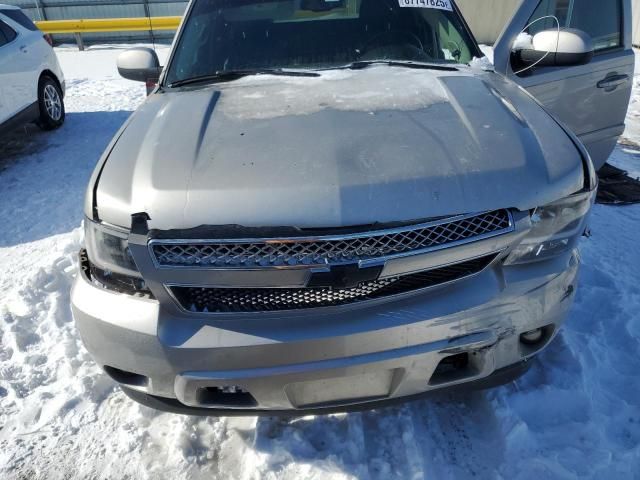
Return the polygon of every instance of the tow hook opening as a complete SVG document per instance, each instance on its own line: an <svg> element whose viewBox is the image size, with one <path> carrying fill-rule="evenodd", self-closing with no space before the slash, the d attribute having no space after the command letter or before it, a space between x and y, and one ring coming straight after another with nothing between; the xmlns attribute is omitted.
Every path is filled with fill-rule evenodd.
<svg viewBox="0 0 640 480"><path fill-rule="evenodd" d="M106 373L114 380L119 383L130 386L141 387L147 387L149 382L149 378L143 375L130 372L116 368L111 366L105 365L103 368Z"/></svg>
<svg viewBox="0 0 640 480"><path fill-rule="evenodd" d="M478 370L474 362L470 358L470 354L467 352L447 356L441 359L429 381L429 385L439 385L452 382L457 381L474 376L478 374Z"/></svg>
<svg viewBox="0 0 640 480"><path fill-rule="evenodd" d="M199 404L205 406L236 407L257 407L257 401L250 393L237 386L231 385L229 386L212 386L199 388L196 393L196 399Z"/></svg>

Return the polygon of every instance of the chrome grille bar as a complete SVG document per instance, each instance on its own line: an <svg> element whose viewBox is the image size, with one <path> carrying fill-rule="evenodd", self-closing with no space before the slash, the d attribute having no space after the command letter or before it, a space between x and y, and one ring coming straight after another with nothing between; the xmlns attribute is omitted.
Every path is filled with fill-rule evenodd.
<svg viewBox="0 0 640 480"><path fill-rule="evenodd" d="M157 267L164 268L184 267L189 268L256 269L273 267L277 268L336 265L374 259L388 259L396 256L419 253L437 248L443 248L499 235L513 231L514 225L510 212L504 209L472 215L459 216L421 224L376 231L335 236L304 237L264 239L198 240L152 240L149 245L152 257Z"/></svg>

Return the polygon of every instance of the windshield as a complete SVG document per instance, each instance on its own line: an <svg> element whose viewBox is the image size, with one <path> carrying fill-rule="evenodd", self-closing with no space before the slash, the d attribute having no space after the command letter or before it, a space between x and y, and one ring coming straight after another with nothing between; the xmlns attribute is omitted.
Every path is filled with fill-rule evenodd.
<svg viewBox="0 0 640 480"><path fill-rule="evenodd" d="M481 55L459 16L451 7L451 0L194 0L168 69L166 82L170 84L192 78L213 75L223 72L243 70L296 69L321 69L343 67L357 61L386 60L438 63L468 63L473 57Z"/></svg>

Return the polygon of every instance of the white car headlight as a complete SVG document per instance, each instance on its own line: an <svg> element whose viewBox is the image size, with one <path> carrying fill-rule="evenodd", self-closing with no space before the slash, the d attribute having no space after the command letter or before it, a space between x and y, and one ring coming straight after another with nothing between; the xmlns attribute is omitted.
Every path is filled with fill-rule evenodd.
<svg viewBox="0 0 640 480"><path fill-rule="evenodd" d="M579 238L585 231L589 213L595 198L595 191L576 194L535 210L531 217L532 228L528 234L506 259L505 264L509 265L527 263L545 260L562 254L574 248Z"/></svg>

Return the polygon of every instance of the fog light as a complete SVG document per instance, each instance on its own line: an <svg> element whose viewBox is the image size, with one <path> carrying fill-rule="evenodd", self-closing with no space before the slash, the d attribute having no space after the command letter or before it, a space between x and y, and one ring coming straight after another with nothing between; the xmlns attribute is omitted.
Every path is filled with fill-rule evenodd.
<svg viewBox="0 0 640 480"><path fill-rule="evenodd" d="M520 337L521 342L528 345L534 345L538 343L542 340L544 333L543 328L537 328L539 329L532 330L521 334Z"/></svg>

